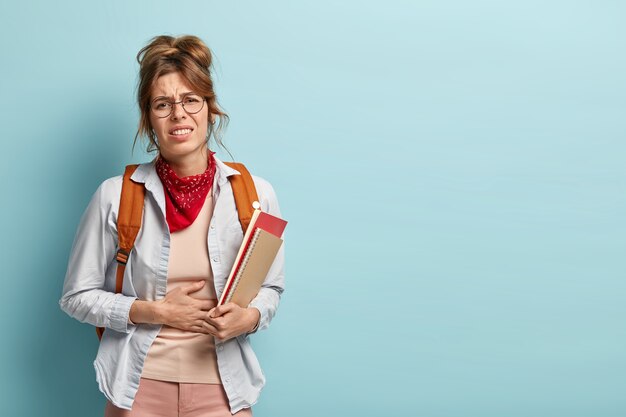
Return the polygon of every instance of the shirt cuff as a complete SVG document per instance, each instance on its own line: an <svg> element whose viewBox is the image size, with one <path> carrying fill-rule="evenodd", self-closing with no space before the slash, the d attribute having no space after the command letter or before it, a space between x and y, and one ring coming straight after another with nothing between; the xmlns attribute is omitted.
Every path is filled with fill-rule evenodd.
<svg viewBox="0 0 626 417"><path fill-rule="evenodd" d="M250 334L256 332L259 326L261 319L260 309L259 309L256 307L250 307L252 308L256 308L259 312L259 317L254 327L251 331L247 332Z"/></svg>
<svg viewBox="0 0 626 417"><path fill-rule="evenodd" d="M136 300L136 297L129 296L125 296L121 294L116 294L116 298L113 304L110 323L110 328L116 331L124 333L128 333L134 324L129 322L129 314L132 303Z"/></svg>
<svg viewBox="0 0 626 417"><path fill-rule="evenodd" d="M249 335L257 332L260 328L264 328L263 324L268 320L268 311L265 301L257 297L251 301L252 302L248 305L249 309L253 307L259 310L260 314L259 316L259 320L253 330L249 331L247 334Z"/></svg>

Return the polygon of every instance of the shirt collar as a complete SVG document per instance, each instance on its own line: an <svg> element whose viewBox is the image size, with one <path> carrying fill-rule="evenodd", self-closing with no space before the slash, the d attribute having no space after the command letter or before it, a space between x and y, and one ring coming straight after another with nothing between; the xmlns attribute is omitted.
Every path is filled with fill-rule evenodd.
<svg viewBox="0 0 626 417"><path fill-rule="evenodd" d="M166 212L165 205L165 199L164 188L156 171L156 157L151 161L146 163L140 164L131 176L131 180L138 183L144 183L145 189L153 195L164 216ZM219 190L224 184L228 182L228 177L232 175L242 175L239 171L228 166L214 156L216 163L216 173L214 182L217 186L211 188L215 199Z"/></svg>
<svg viewBox="0 0 626 417"><path fill-rule="evenodd" d="M152 185L160 183L160 180L156 171L156 157L151 161L146 163L140 164L130 178L135 182L144 183L147 189L151 189ZM216 176L217 184L221 186L225 184L228 180L228 177L232 175L242 175L239 171L224 164L221 160L214 156L216 163Z"/></svg>

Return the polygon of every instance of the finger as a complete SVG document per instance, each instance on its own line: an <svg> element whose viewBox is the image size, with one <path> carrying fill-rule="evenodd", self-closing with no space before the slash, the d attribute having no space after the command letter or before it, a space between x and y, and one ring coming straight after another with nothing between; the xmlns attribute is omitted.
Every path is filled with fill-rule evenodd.
<svg viewBox="0 0 626 417"><path fill-rule="evenodd" d="M218 329L216 327L209 323L205 321L201 325L203 329L204 329L210 334L214 335L218 333Z"/></svg>
<svg viewBox="0 0 626 417"><path fill-rule="evenodd" d="M233 338L234 335L230 332L226 333L227 332L222 332L215 335L218 343L221 343Z"/></svg>
<svg viewBox="0 0 626 417"><path fill-rule="evenodd" d="M205 328L216 332L220 329L217 328L219 327L214 324L203 320L199 324Z"/></svg>
<svg viewBox="0 0 626 417"><path fill-rule="evenodd" d="M193 324L194 327L197 327L201 329L203 333L211 334L219 332L218 331L218 330L214 325L207 323L205 320L201 319L199 320L195 320Z"/></svg>
<svg viewBox="0 0 626 417"><path fill-rule="evenodd" d="M211 317L210 314L206 314L203 318L203 322L204 321L210 324L215 327L215 328L220 329L223 327L223 323L225 319L221 316L215 317Z"/></svg>
<svg viewBox="0 0 626 417"><path fill-rule="evenodd" d="M228 312L233 310L237 305L233 303L228 303L216 307L209 316L212 317L218 317L223 315Z"/></svg>
<svg viewBox="0 0 626 417"><path fill-rule="evenodd" d="M191 284L181 287L181 291L186 294L188 295L189 293L197 291L203 287L206 281L205 280L201 280Z"/></svg>
<svg viewBox="0 0 626 417"><path fill-rule="evenodd" d="M211 334L209 330L210 329L208 329L201 325L194 325L190 327L190 330L197 333L210 334Z"/></svg>
<svg viewBox="0 0 626 417"><path fill-rule="evenodd" d="M213 318L212 316L211 318L211 313L209 310L209 312L205 314L202 316L202 320L203 320L214 325L217 324L217 317Z"/></svg>

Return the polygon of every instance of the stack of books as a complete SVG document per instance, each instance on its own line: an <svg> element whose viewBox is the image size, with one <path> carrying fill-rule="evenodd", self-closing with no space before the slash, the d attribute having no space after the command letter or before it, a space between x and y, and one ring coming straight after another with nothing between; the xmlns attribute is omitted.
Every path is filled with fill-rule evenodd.
<svg viewBox="0 0 626 417"><path fill-rule="evenodd" d="M236 258L223 292L219 300L218 306L232 301L242 307L247 307L252 300L257 294L283 242L282 235L287 224L287 221L271 215L260 210L257 203L249 225L244 236L243 241Z"/></svg>

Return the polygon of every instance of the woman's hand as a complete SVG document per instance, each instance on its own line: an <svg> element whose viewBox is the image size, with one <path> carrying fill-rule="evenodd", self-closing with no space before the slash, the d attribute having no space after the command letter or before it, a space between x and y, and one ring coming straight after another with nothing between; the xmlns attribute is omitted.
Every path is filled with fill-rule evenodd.
<svg viewBox="0 0 626 417"><path fill-rule="evenodd" d="M205 284L206 280L201 280L191 284L175 288L167 293L163 299L155 301L157 314L160 318L160 322L169 326L188 331L207 334L210 332L204 326L204 320L211 308L215 306L215 301L211 300L199 300L188 295L191 293L200 290Z"/></svg>
<svg viewBox="0 0 626 417"><path fill-rule="evenodd" d="M256 308L243 308L232 302L223 305L212 308L206 316L203 326L210 334L223 341L233 338L250 331L255 327L260 317L260 311Z"/></svg>
<svg viewBox="0 0 626 417"><path fill-rule="evenodd" d="M199 333L209 333L207 329L203 326L205 317L210 309L215 306L215 301L209 300L201 300L189 296L190 293L200 290L205 284L206 280L201 280L191 284L175 288L167 293L161 300L153 301L144 301L136 300L132 305L130 309L130 320L134 323L144 323L163 324L183 330Z"/></svg>

